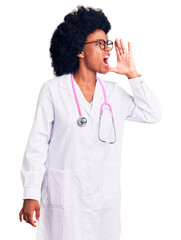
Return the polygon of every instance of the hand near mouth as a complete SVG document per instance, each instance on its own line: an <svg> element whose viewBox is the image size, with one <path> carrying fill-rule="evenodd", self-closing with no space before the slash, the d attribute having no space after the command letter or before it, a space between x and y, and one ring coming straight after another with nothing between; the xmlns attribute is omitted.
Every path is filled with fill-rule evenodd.
<svg viewBox="0 0 181 240"><path fill-rule="evenodd" d="M115 67L110 67L108 71L109 72L114 72L118 74L126 75L129 79L132 78L139 77L139 75L136 69L135 63L133 58L131 45L129 41L128 44L128 52L124 44L122 39L120 39L120 42L117 38L115 41L115 46L117 57L117 66Z"/></svg>

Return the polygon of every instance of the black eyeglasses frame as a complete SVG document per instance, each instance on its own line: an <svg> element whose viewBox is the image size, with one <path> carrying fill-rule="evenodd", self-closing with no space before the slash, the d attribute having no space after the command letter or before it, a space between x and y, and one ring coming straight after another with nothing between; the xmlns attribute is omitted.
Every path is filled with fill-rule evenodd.
<svg viewBox="0 0 181 240"><path fill-rule="evenodd" d="M86 44L93 43L99 43L99 47L103 50L105 50L105 46L107 45L107 46L111 45L110 49L111 48L112 51L113 47L113 42L110 40L106 41L103 39L99 39L94 41L84 43ZM101 48L101 44L103 41L103 48Z"/></svg>

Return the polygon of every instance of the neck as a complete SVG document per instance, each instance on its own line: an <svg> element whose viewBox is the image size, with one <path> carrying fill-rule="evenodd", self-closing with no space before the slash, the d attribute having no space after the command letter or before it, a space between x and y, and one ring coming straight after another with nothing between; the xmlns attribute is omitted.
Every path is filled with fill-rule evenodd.
<svg viewBox="0 0 181 240"><path fill-rule="evenodd" d="M80 85L89 86L94 86L96 82L96 72L85 70L86 71L82 71L79 69L73 76L75 81Z"/></svg>

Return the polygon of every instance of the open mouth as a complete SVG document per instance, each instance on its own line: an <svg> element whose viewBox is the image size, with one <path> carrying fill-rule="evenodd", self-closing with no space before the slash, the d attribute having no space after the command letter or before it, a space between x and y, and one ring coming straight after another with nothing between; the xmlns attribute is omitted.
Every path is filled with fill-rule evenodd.
<svg viewBox="0 0 181 240"><path fill-rule="evenodd" d="M106 67L109 68L109 62L108 64L109 55L106 55L103 60Z"/></svg>

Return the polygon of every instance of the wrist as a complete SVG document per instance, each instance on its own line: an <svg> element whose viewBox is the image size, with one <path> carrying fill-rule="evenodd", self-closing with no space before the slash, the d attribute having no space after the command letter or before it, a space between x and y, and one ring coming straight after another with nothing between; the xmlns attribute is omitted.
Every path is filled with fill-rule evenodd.
<svg viewBox="0 0 181 240"><path fill-rule="evenodd" d="M132 71L134 72L130 72L125 75L128 77L128 79L135 78L140 76L137 71Z"/></svg>

